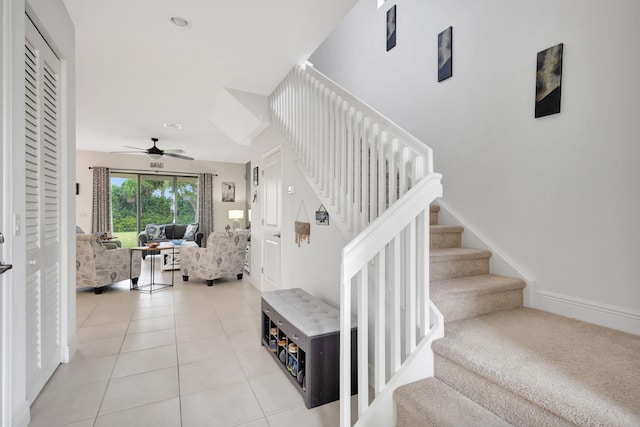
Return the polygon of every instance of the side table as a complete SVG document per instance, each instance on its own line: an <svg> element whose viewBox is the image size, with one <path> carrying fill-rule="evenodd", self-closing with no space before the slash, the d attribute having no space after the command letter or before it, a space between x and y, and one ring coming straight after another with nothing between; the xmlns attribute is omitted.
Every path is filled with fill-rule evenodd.
<svg viewBox="0 0 640 427"><path fill-rule="evenodd" d="M140 281L136 284L131 283L130 290L135 290L147 293L152 293L170 287L174 287L174 270L171 270L171 283L157 283L155 277L155 267L156 258L154 255L150 255L150 282L146 284L140 284ZM162 251L171 251L171 256L175 257L175 245L168 243L162 243L157 248L149 248L148 246L136 247L131 248L130 255L130 269L132 264L133 251L141 251L157 250L160 254L161 258L163 256Z"/></svg>

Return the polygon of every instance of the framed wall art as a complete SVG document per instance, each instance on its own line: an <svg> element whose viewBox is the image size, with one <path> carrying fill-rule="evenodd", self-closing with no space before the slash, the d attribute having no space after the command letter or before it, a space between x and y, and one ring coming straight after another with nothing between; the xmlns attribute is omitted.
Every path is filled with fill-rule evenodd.
<svg viewBox="0 0 640 427"><path fill-rule="evenodd" d="M257 166L253 168L253 184L256 188L259 184L259 170L258 166Z"/></svg>
<svg viewBox="0 0 640 427"><path fill-rule="evenodd" d="M543 117L549 115L555 114L560 112L561 91L563 48L563 44L561 43L537 53L536 85L535 110L535 118Z"/></svg>
<svg viewBox="0 0 640 427"><path fill-rule="evenodd" d="M452 28L451 26L438 34L438 83L452 76Z"/></svg>
<svg viewBox="0 0 640 427"><path fill-rule="evenodd" d="M388 51L395 47L396 43L396 4L387 10L386 17L386 50Z"/></svg>
<svg viewBox="0 0 640 427"><path fill-rule="evenodd" d="M325 207L321 204L320 208L315 213L316 221L316 225L329 225L329 214Z"/></svg>
<svg viewBox="0 0 640 427"><path fill-rule="evenodd" d="M222 185L222 202L235 202L235 183L231 182L223 182Z"/></svg>

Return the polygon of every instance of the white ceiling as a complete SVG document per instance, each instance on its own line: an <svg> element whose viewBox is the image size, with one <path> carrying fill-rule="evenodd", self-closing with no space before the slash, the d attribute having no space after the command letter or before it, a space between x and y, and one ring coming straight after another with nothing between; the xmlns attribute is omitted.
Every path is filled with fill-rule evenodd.
<svg viewBox="0 0 640 427"><path fill-rule="evenodd" d="M313 52L357 1L351 0L63 0L76 27L77 149L108 152L126 150L125 145L146 148L151 147L150 137L159 137L159 148L182 148L188 155L197 159L230 162L248 162L250 147L238 144L214 125L213 113L220 110L220 99L226 95L225 88L267 96L295 64L302 64ZM186 28L180 28L169 23L172 16L184 17L191 24ZM181 123L182 130L164 128L163 123Z"/></svg>

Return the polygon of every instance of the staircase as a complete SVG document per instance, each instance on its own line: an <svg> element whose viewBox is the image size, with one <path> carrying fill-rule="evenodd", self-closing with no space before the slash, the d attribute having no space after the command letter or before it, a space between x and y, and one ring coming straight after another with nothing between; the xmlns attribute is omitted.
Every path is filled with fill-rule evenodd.
<svg viewBox="0 0 640 427"><path fill-rule="evenodd" d="M394 393L398 427L421 426L498 426L579 425L640 426L640 337L601 327L541 311L522 307L523 281L489 274L490 251L461 248L462 227L440 226L436 218L440 207L431 206L431 298L445 318L445 337L434 341L432 347L435 354L435 376L399 387Z"/></svg>

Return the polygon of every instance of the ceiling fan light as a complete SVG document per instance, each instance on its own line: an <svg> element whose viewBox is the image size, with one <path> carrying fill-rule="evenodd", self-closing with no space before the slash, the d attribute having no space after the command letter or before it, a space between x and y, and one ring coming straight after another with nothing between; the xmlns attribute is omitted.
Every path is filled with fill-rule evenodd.
<svg viewBox="0 0 640 427"><path fill-rule="evenodd" d="M152 159L156 160L161 158L162 156L162 154L152 153L148 153L148 156Z"/></svg>

